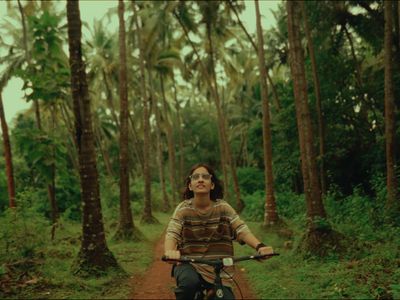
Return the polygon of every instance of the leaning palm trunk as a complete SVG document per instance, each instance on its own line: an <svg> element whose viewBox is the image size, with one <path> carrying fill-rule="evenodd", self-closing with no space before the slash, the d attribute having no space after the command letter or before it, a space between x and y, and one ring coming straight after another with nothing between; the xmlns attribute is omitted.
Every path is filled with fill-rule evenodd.
<svg viewBox="0 0 400 300"><path fill-rule="evenodd" d="M196 55L197 59L202 70L205 75L206 82L212 95L215 105L217 109L218 127L221 131L220 138L220 145L226 149L221 151L221 153L225 153L227 161L230 166L234 184L234 188L236 196L236 207L239 212L244 208L244 204L240 197L240 192L236 170L236 168L233 160L226 133L224 116L223 115L218 92L214 66L212 45L210 24L207 25L207 37L209 44L209 56L211 64L211 73L210 75L200 58L200 56L192 40L190 39L188 30L182 22L177 12L174 12L174 15L181 26L187 39ZM224 175L225 182L229 181ZM224 190L227 192L227 189Z"/></svg>
<svg viewBox="0 0 400 300"><path fill-rule="evenodd" d="M264 226L270 226L278 223L279 219L276 209L276 205L274 187L274 181L272 165L272 150L271 133L269 111L269 103L267 85L267 71L265 67L265 61L264 44L261 23L261 19L258 0L255 0L257 33L258 39L258 54L260 75L260 79L263 113L263 139L264 161L265 186L266 200L264 218Z"/></svg>
<svg viewBox="0 0 400 300"><path fill-rule="evenodd" d="M79 8L79 1L69 0L67 4L68 36L69 49L70 55L69 60L71 71L71 86L75 119L76 137L76 141L78 148L80 171L80 176L83 220L82 227L82 240L81 247L75 267L75 273L83 274L92 273L98 274L99 272L111 268L118 268L117 262L113 255L109 250L106 242L101 208L99 186L92 123L92 117L90 107L90 100L85 70L85 66L82 60L81 33L81 24Z"/></svg>
<svg viewBox="0 0 400 300"><path fill-rule="evenodd" d="M6 121L5 116L2 97L2 90L0 87L0 120L1 124L3 141L6 172L7 182L9 201L9 207L13 209L16 205L15 200L15 184L14 180L13 169L12 157L11 146L8 131L8 126Z"/></svg>
<svg viewBox="0 0 400 300"><path fill-rule="evenodd" d="M234 6L230 0L229 0L225 3L227 3L229 7L234 13L237 19L239 25L242 29L249 41L252 45L255 51L258 53L258 48L253 39L242 22L238 13ZM275 109L279 112L281 108L280 102L276 88L269 74L266 66L265 65L266 71L266 75L269 83L272 89L272 92L274 96L275 105Z"/></svg>
<svg viewBox="0 0 400 300"><path fill-rule="evenodd" d="M240 191L238 179L236 169L236 165L232 155L231 149L229 145L225 123L225 119L222 111L222 107L218 91L218 88L215 71L214 55L213 46L211 35L211 25L208 21L206 24L206 30L209 47L208 48L208 53L210 61L211 66L210 68L211 86L214 96L215 105L217 110L217 115L218 121L220 125L222 142L224 146L227 161L231 169L231 173L233 181L234 188L236 199L236 209L239 213L244 209L244 204L240 196Z"/></svg>
<svg viewBox="0 0 400 300"><path fill-rule="evenodd" d="M69 110L64 102L60 104L60 110L62 118L64 122L64 124L67 128L68 132L69 132L68 137L69 142L66 143L68 149L68 153L70 157L71 161L72 164L77 175L79 174L79 164L78 159L76 139L74 137L74 131L73 126L71 123L71 119L72 119L69 114L68 111Z"/></svg>

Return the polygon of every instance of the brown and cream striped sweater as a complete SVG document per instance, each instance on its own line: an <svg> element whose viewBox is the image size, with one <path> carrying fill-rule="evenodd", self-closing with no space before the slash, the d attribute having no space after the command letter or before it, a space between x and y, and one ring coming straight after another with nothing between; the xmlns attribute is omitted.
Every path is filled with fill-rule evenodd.
<svg viewBox="0 0 400 300"><path fill-rule="evenodd" d="M225 201L219 199L214 202L212 207L205 213L198 211L193 204L193 199L188 199L180 203L173 214L167 228L166 239L175 239L182 255L192 258L207 258L209 259L233 256L233 246L232 241L235 240L242 244L244 236L250 232L249 228L240 218L233 208ZM213 267L205 265L192 264L207 282L213 283L215 278ZM231 278L235 269L231 268L224 269L228 274L222 271L221 275L224 285L231 286Z"/></svg>

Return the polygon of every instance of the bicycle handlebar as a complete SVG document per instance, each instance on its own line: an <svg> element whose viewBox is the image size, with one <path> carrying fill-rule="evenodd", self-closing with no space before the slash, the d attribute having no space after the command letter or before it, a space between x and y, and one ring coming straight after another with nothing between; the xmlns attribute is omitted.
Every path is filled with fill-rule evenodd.
<svg viewBox="0 0 400 300"><path fill-rule="evenodd" d="M213 259L191 258L182 255L180 259L171 259L163 255L161 259L166 262L171 262L192 263L198 263L210 265L212 266L219 265L224 264L222 265L227 265L224 260L225 259L230 259L230 264L228 265L232 265L233 262L237 262L241 261L250 260L262 259L268 257L277 256L280 254L278 253L271 253L273 254L268 254L262 255L258 254L246 256L236 257L230 257Z"/></svg>

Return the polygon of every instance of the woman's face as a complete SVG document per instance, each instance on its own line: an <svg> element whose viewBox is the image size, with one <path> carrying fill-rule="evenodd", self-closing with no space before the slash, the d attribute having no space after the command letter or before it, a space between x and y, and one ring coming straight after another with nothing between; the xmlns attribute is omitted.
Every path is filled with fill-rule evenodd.
<svg viewBox="0 0 400 300"><path fill-rule="evenodd" d="M212 181L211 175L206 168L202 167L198 167L200 168L195 169L190 177L189 189L195 194L209 194L210 190L214 188L214 184Z"/></svg>

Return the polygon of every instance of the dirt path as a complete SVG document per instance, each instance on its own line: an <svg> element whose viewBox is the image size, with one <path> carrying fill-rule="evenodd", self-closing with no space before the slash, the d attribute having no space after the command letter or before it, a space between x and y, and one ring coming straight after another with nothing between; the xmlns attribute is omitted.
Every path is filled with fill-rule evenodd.
<svg viewBox="0 0 400 300"><path fill-rule="evenodd" d="M134 277L133 282L134 289L129 299L175 299L174 291L175 281L170 275L171 265L163 262L160 259L163 254L163 237L156 245L154 249L154 262L146 273L139 277ZM239 268L238 267L234 279L239 285L244 299L256 299L255 295L252 291ZM240 293L235 286L234 291L236 299L242 299Z"/></svg>

